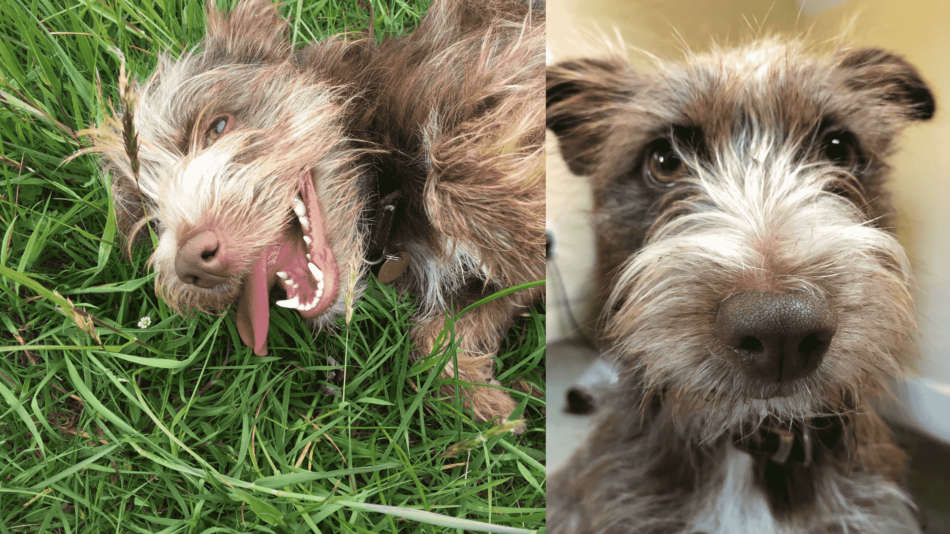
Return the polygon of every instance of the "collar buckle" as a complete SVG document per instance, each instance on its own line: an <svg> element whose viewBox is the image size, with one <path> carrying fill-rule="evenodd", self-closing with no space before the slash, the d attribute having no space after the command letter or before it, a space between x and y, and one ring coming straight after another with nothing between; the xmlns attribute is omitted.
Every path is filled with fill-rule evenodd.
<svg viewBox="0 0 950 534"><path fill-rule="evenodd" d="M840 449L848 452L853 442L851 434L853 430L849 416L837 416L818 417L794 423L787 429L764 424L752 431L745 431L734 436L732 441L736 448L759 458L765 458L778 465L785 465L791 462L799 463L806 468L813 463L818 445L831 450Z"/></svg>
<svg viewBox="0 0 950 534"><path fill-rule="evenodd" d="M387 259L386 249L391 236L394 221L402 191L396 190L381 198L377 206L372 223L370 238L363 261L371 265L376 265Z"/></svg>

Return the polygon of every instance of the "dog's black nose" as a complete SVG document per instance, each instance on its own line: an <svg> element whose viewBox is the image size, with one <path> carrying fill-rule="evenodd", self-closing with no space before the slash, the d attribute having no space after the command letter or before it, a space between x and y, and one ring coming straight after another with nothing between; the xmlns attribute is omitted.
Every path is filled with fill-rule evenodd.
<svg viewBox="0 0 950 534"><path fill-rule="evenodd" d="M180 246L175 259L175 269L179 279L185 283L208 289L213 288L227 280L228 264L223 260L223 256L218 238L213 231L207 230L198 233L186 240L184 244Z"/></svg>
<svg viewBox="0 0 950 534"><path fill-rule="evenodd" d="M716 335L722 342L735 351L740 366L747 375L773 383L793 380L815 370L826 352L837 329L837 313L828 299L803 292L781 293L765 293L748 291L732 295L723 302L717 314L715 325Z"/></svg>

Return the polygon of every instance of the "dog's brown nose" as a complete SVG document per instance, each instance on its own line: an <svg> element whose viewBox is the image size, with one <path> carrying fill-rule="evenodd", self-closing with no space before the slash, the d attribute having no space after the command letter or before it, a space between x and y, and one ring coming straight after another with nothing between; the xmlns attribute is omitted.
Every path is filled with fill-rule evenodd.
<svg viewBox="0 0 950 534"><path fill-rule="evenodd" d="M175 261L175 269L179 279L185 283L208 289L213 288L227 280L228 266L223 262L218 238L213 231L207 230L198 233L189 238L178 250Z"/></svg>
<svg viewBox="0 0 950 534"><path fill-rule="evenodd" d="M826 352L837 329L837 313L828 299L803 292L781 293L764 293L749 291L730 296L723 302L716 317L715 328L717 337L736 352L740 366L747 375L769 382L786 382L805 375L815 370Z"/></svg>

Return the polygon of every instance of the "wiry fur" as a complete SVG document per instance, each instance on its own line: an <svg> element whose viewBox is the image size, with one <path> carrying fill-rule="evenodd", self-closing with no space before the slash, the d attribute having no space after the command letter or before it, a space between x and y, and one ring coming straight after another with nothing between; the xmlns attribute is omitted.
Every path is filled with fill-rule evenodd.
<svg viewBox="0 0 950 534"><path fill-rule="evenodd" d="M417 260L399 282L405 289L422 294L420 325L412 334L422 353L428 353L444 327L445 310L459 310L496 290L543 278L544 150L543 146L544 38L543 11L506 0L475 2L436 2L418 30L408 37L384 44L378 56L400 67L386 69L378 82L389 89L380 95L373 129L379 144L391 148L394 156L385 163L390 173L425 176L410 182L413 219L393 231L393 242L405 244ZM540 287L499 299L470 311L455 324L456 335L464 340L459 358L459 378L473 383L492 383L494 356L513 314L523 311L543 294ZM510 414L516 405L508 394L498 388L476 387L469 404L481 419Z"/></svg>
<svg viewBox="0 0 950 534"><path fill-rule="evenodd" d="M928 119L934 112L933 98L914 68L898 57L878 50L841 51L830 59L809 53L801 43L770 38L735 50L720 50L689 58L685 65L662 65L653 73L636 72L621 58L569 61L548 69L548 125L558 135L565 159L574 172L587 175L593 187L598 251L598 281L606 311L602 342L621 367L623 387L606 398L588 443L551 479L550 532L885 532L882 503L891 498L906 499L901 486L904 457L867 403L904 370L914 325L908 259L888 226L892 210L884 185L893 138L909 119ZM730 349L717 338L714 325L721 303L744 290L765 293L808 292L832 301L839 318L837 332L815 372L790 382L766 383L742 374ZM734 448L733 435L753 432L764 424L787 429L821 416L848 416L856 445L815 446L815 463L779 466ZM688 172L671 187L650 181L640 171L652 141L669 135ZM829 129L853 132L860 150L860 163L847 170L822 158L821 138ZM679 131L695 132L683 142Z"/></svg>
<svg viewBox="0 0 950 534"><path fill-rule="evenodd" d="M499 289L543 278L543 14L516 0L435 1L415 33L377 45L367 40L326 39L294 52L287 38L287 25L269 0L246 0L226 15L209 4L207 37L198 47L175 59L162 54L158 68L144 85L135 86L134 119L139 138L140 178L136 181L124 146L120 117L107 117L102 127L89 132L113 179L113 195L120 227L130 240L149 222L160 239L151 261L161 295L175 310L219 310L234 303L263 250L295 226L291 200L300 190L299 176L308 171L320 202L323 222L339 272L337 298L326 312L310 321L317 329L334 323L343 310L346 293L362 294L369 269L364 257L375 206L385 185L401 185L403 193L388 251L407 250L413 255L410 270L393 284L420 297L419 325L412 334L421 355L428 354L444 324L444 317ZM493 377L493 352L516 313L542 295L536 289L496 301L463 317L455 326L462 343L459 361L461 379L485 384ZM213 222L216 232L239 237L228 244L237 260L227 282L209 290L184 283L175 272L176 254L186 239ZM504 390L480 387L465 396L479 421L507 415L516 405ZM202 145L208 120L223 113L233 115L236 128L209 146Z"/></svg>

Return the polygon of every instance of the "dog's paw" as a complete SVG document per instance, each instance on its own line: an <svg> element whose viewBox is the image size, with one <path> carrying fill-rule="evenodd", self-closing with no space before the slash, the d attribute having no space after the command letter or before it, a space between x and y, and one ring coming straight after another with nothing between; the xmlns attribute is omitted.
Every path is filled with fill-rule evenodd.
<svg viewBox="0 0 950 534"><path fill-rule="evenodd" d="M514 411L518 404L507 391L496 387L475 386L471 392L465 392L472 397L467 399L473 410L476 420L484 422L494 420L498 423L504 423L510 414ZM501 386L500 382L492 378L486 382L493 386Z"/></svg>

